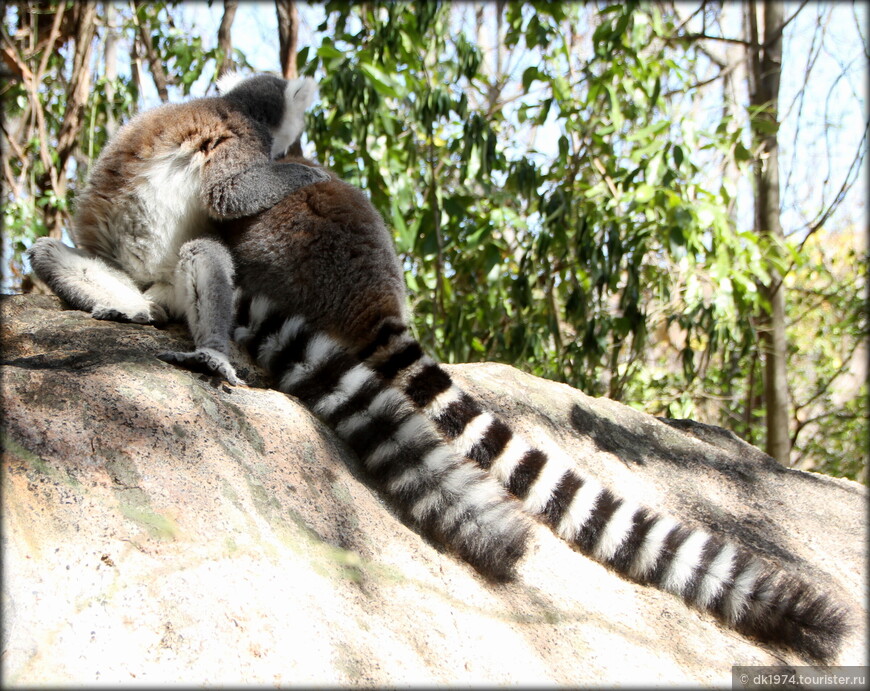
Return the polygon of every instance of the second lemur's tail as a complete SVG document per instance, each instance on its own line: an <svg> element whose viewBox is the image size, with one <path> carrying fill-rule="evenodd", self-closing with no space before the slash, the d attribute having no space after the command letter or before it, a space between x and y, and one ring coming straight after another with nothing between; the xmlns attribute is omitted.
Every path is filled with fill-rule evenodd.
<svg viewBox="0 0 870 691"><path fill-rule="evenodd" d="M275 310L268 300L260 296L241 300L235 337L272 376L276 388L300 399L309 409L331 427L359 456L368 475L407 521L431 539L451 549L485 575L497 579L508 578L525 549L530 524L518 506L490 476L468 463L442 438L433 424L400 392L350 354L328 335L311 331L301 317L288 317Z"/></svg>
<svg viewBox="0 0 870 691"><path fill-rule="evenodd" d="M800 578L793 577L739 546L622 499L591 478L582 476L571 463L529 446L503 422L481 408L477 402L452 383L450 375L427 355L400 322L386 322L369 345L359 350L358 357L404 392L455 446L459 452L496 477L529 513L538 517L577 549L634 581L652 585L679 596L689 604L710 612L735 629L762 640L790 647L812 659L829 660L836 654L846 630L844 610Z"/></svg>

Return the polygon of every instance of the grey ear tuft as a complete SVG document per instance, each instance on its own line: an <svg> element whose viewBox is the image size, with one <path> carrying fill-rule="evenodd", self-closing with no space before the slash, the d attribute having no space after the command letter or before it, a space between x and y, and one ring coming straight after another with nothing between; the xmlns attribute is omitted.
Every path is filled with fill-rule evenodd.
<svg viewBox="0 0 870 691"><path fill-rule="evenodd" d="M225 95L244 80L244 76L235 70L227 72L216 81L216 85L219 95Z"/></svg>

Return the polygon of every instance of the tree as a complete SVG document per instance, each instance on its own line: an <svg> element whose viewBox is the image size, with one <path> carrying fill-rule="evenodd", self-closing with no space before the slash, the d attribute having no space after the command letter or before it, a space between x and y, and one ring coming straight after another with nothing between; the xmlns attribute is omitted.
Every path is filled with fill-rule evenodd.
<svg viewBox="0 0 870 691"><path fill-rule="evenodd" d="M0 6L4 21L0 37L0 55L12 79L3 84L4 120L3 124L4 228L13 246L4 268L21 281L21 253L36 236L47 235L60 238L70 223L70 211L77 190L84 182L89 164L97 156L118 123L136 112L143 87L143 73L149 72L161 102L188 94L207 66L216 66L222 50L227 50L234 3L227 2L222 47L203 49L201 36L186 37L182 42L169 3L88 3L70 2L3 2ZM118 75L119 46L130 60L129 74ZM93 49L103 40L101 59L92 60ZM235 52L243 65L247 63L243 54Z"/></svg>
<svg viewBox="0 0 870 691"><path fill-rule="evenodd" d="M278 21L279 43L279 55L282 75L286 79L293 79L297 77L297 49L299 16L294 0L275 0Z"/></svg>
<svg viewBox="0 0 870 691"><path fill-rule="evenodd" d="M224 11L218 31L218 46L220 53L220 62L217 71L219 77L228 72L235 70L235 63L232 58L232 46L231 29L238 6L238 0L224 0Z"/></svg>
<svg viewBox="0 0 870 691"><path fill-rule="evenodd" d="M753 139L755 194L755 231L772 239L771 247L778 247L784 239L780 218L779 165L777 138L778 101L782 55L783 3L773 0L761 3L751 0L745 6L748 61L750 119ZM759 329L763 345L765 376L764 392L767 421L767 452L783 465L790 465L791 447L789 431L789 415L790 405L786 373L787 351L785 317L785 292L780 271L775 266L770 268L768 281L761 286L765 304L762 314L763 325ZM758 16L762 16L763 34L759 32Z"/></svg>
<svg viewBox="0 0 870 691"><path fill-rule="evenodd" d="M863 159L866 131L836 196L821 199L822 207L813 221L786 233L783 227L778 136L783 117L788 117L795 102L800 103L800 115L808 90L809 79L819 51L825 48L825 16L830 16L830 8L819 8L819 20L815 27L801 87L782 117L779 104L782 46L787 27L800 18L806 3L796 7L786 18L781 2L752 3L744 4L742 18L736 36L723 29L725 12L697 17L698 11L682 20L685 28L694 19L701 22L701 28L682 30L700 41L699 45L717 66L719 71L706 84L720 80L733 82L734 76L742 73L746 82L746 97L739 95L739 90L723 87L723 95L734 100L736 116L743 110L753 164L754 232L758 234L766 258L764 276L759 282L761 301L746 333L748 364L741 364L743 355L732 361L730 372L722 379L731 382L746 377L744 413L734 429L752 442L754 420L758 411L765 412L766 423L763 435L769 453L788 466L802 457L791 453L792 440L799 428L789 412L794 403L791 394L804 376L800 368L789 368L786 362L794 361L787 331L790 311L786 303L786 284L801 260L800 251L809 236L818 231L842 201L847 190L854 184L856 164ZM788 194L794 177L793 168L786 174L784 191ZM730 50L723 54L715 44L741 48L742 54ZM764 377L755 376L758 362L764 365ZM850 342L859 337L860 331L852 330ZM847 76L848 65L844 65L840 78ZM795 133L801 131L799 119Z"/></svg>
<svg viewBox="0 0 870 691"><path fill-rule="evenodd" d="M13 126L17 131L15 138L6 137L24 167L16 176L9 165L4 166L6 183L20 195L24 194L23 186L28 185L44 203L42 219L43 234L59 238L67 217L67 167L85 123L84 115L91 84L90 60L96 24L96 6L91 3L74 4L68 8L63 5L53 8L50 3L35 3L21 9L19 27L25 30L17 32L15 41L4 31L2 35L4 62L21 84L27 96L27 105L18 115ZM39 85L49 72L56 70L59 62L54 52L69 43L73 45L71 72L68 78L62 80L63 96L62 110L45 103L39 98ZM27 148L38 148L39 161L28 166ZM25 58L25 50L31 50L40 55L39 61ZM57 131L54 142L49 141L49 128Z"/></svg>

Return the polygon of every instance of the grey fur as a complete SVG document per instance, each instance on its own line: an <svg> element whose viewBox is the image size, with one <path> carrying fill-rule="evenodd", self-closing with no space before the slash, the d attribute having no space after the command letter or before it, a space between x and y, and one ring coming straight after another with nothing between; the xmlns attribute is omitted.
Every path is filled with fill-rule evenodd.
<svg viewBox="0 0 870 691"><path fill-rule="evenodd" d="M220 169L218 178L213 183L208 168L203 177L203 197L211 215L215 218L225 219L254 215L271 207L289 194L313 182L318 182L328 179L321 171L296 164L280 164L271 163L244 169L230 177L226 176L226 168Z"/></svg>
<svg viewBox="0 0 870 691"><path fill-rule="evenodd" d="M51 238L38 238L27 254L35 273L51 287L56 294L69 304L79 309L90 312L95 318L140 323L160 323L166 320L166 313L160 306L146 299L129 275L97 257L92 256L78 249L68 247L59 240Z"/></svg>
<svg viewBox="0 0 870 691"><path fill-rule="evenodd" d="M159 355L162 360L194 369L203 369L221 376L233 385L245 385L228 360L230 334L233 327L233 287L234 267L229 252L221 243L211 238L198 238L187 243L181 248L175 284L176 303L184 307L186 320L197 348L191 352L166 352Z"/></svg>
<svg viewBox="0 0 870 691"><path fill-rule="evenodd" d="M265 75L245 80L224 96L166 105L139 115L119 131L94 165L87 188L79 198L72 235L77 247L72 249L53 239L41 238L26 253L36 274L72 307L90 312L96 318L159 324L169 318L187 320L194 338L195 352L163 354L167 360L204 367L234 383L241 383L229 361L229 335L232 316L232 260L222 245L211 238L215 219L235 218L264 211L291 192L326 179L328 175L304 164L275 164L270 157L275 138L299 135L304 111L315 91L311 79L291 82Z"/></svg>

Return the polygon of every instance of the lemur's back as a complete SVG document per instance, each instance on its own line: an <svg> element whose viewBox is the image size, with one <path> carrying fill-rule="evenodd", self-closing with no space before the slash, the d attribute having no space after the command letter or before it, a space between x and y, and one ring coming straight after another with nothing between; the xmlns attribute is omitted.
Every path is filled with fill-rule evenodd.
<svg viewBox="0 0 870 691"><path fill-rule="evenodd" d="M302 315L313 326L334 336L352 350L370 341L373 332L388 317L406 320L406 296L403 276L390 233L379 214L362 191L335 178L290 194L271 209L255 217L226 222L221 231L236 260L238 286L246 292L267 294L286 315ZM282 160L315 165L304 158Z"/></svg>

